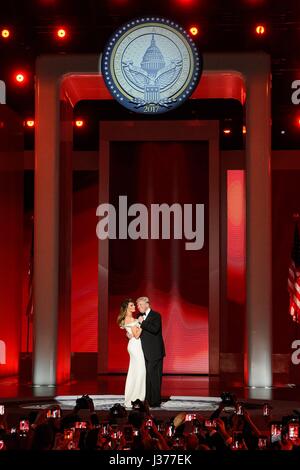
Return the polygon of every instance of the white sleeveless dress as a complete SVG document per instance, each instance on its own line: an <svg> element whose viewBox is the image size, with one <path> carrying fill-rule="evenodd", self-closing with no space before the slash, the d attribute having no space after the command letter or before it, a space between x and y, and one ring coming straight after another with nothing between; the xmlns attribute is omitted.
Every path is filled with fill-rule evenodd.
<svg viewBox="0 0 300 470"><path fill-rule="evenodd" d="M129 369L128 370L125 387L125 408L131 408L132 406L131 402L138 399L144 402L146 391L146 375L145 360L143 352L140 338L133 337L128 341L128 345L127 349L130 357ZM128 333L132 334L131 326L139 326L137 319L133 322L129 323L124 326L124 328Z"/></svg>

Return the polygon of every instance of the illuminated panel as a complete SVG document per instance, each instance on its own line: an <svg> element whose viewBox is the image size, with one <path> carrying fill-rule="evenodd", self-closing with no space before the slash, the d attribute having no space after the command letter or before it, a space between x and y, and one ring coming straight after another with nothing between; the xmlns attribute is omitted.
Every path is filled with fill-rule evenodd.
<svg viewBox="0 0 300 470"><path fill-rule="evenodd" d="M245 245L246 241L245 226L246 209L245 206L245 174L244 170L229 170L227 173L227 212L228 216L227 225L227 296L229 300L242 304L245 300Z"/></svg>
<svg viewBox="0 0 300 470"><path fill-rule="evenodd" d="M98 242L95 231L96 221L95 214L95 210L98 200L98 184L93 184L74 193L73 204L73 223L72 278L72 295L71 352L97 352L98 345L97 341L98 337L98 279L97 264Z"/></svg>
<svg viewBox="0 0 300 470"><path fill-rule="evenodd" d="M17 375L19 364L21 318L22 312L22 272L23 210L24 203L23 198L23 170L22 137L21 126L13 112L4 105L0 107L0 123L4 123L0 128L0 208L1 217L0 228L0 306L0 376Z"/></svg>

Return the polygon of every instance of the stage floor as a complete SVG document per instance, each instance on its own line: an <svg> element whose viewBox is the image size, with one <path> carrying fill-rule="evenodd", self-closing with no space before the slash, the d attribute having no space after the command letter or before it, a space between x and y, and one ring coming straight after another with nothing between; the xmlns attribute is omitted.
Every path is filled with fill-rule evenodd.
<svg viewBox="0 0 300 470"><path fill-rule="evenodd" d="M246 400L250 399L296 401L300 400L300 386L294 387L284 383L278 383L271 389L251 389L244 386L242 378L231 374L225 376L212 376L170 375L163 376L162 389L162 396L165 401L171 396L188 396L195 397L199 396L206 397L219 397L223 391L229 391L235 393L238 398ZM31 383L25 383L20 381L18 377L0 378L0 399L5 400L29 400L33 399L54 397L58 395L80 395L84 394L97 395L122 395L124 391L126 376L114 374L115 375L101 375L97 376L92 380L73 380L67 383L53 387L41 386L33 387Z"/></svg>

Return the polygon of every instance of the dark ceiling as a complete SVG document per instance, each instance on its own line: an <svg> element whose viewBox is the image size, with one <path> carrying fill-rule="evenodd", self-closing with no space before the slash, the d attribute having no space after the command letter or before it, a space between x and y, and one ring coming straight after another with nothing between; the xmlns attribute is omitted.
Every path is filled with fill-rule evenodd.
<svg viewBox="0 0 300 470"><path fill-rule="evenodd" d="M201 51L265 51L271 55L273 82L272 98L273 148L300 148L300 128L295 123L300 109L291 102L291 82L300 77L300 57L299 53L300 33L300 1L260 0L220 0L216 1L202 0L24 0L8 0L1 2L0 25L12 28L12 38L8 41L0 40L1 67L0 78L7 82L7 103L22 116L34 115L34 67L36 56L45 53L100 53L106 41L119 25L131 18L152 14L163 16L177 21L187 29L193 24L199 25L200 33L195 40ZM29 73L28 85L19 89L12 83L11 74L16 67L25 68ZM66 26L69 30L70 38L59 43L54 37L54 29L58 26ZM255 24L263 23L266 27L266 34L259 38L254 32ZM90 103L90 112L94 120L97 116L96 103ZM89 106L85 103L83 107L84 113L89 114ZM229 110L227 118L233 119ZM222 119L226 119L226 113L222 111L223 115ZM78 112L83 112L79 105ZM238 112L239 120L242 113Z"/></svg>

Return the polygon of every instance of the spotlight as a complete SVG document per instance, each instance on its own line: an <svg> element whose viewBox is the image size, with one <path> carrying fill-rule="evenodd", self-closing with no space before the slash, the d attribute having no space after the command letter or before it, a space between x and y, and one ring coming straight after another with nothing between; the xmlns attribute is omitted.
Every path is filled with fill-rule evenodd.
<svg viewBox="0 0 300 470"><path fill-rule="evenodd" d="M25 126L28 128L34 128L35 126L35 121L32 119L27 119L25 122Z"/></svg>
<svg viewBox="0 0 300 470"><path fill-rule="evenodd" d="M232 129L226 128L224 129L223 130L223 134L226 135L230 135L232 131L230 130Z"/></svg>
<svg viewBox="0 0 300 470"><path fill-rule="evenodd" d="M14 74L14 79L17 85L24 85L26 83L27 79L26 74L24 72L20 71Z"/></svg>
<svg viewBox="0 0 300 470"><path fill-rule="evenodd" d="M262 35L266 34L265 33L265 26L263 25L257 25L255 29L256 34L261 36Z"/></svg>
<svg viewBox="0 0 300 470"><path fill-rule="evenodd" d="M246 134L246 127L247 126L243 125L242 132L244 134Z"/></svg>
<svg viewBox="0 0 300 470"><path fill-rule="evenodd" d="M1 33L2 38L6 39L10 37L10 33L11 34L9 29L3 29L2 28Z"/></svg>
<svg viewBox="0 0 300 470"><path fill-rule="evenodd" d="M281 135L285 135L286 131L285 130L281 130Z"/></svg>
<svg viewBox="0 0 300 470"><path fill-rule="evenodd" d="M199 31L198 27L196 26L191 26L189 29L190 34L194 36L198 35Z"/></svg>
<svg viewBox="0 0 300 470"><path fill-rule="evenodd" d="M64 28L58 28L56 31L56 35L58 39L65 39L67 36L67 30Z"/></svg>
<svg viewBox="0 0 300 470"><path fill-rule="evenodd" d="M84 127L85 123L83 119L76 119L75 122L75 127L80 128Z"/></svg>

